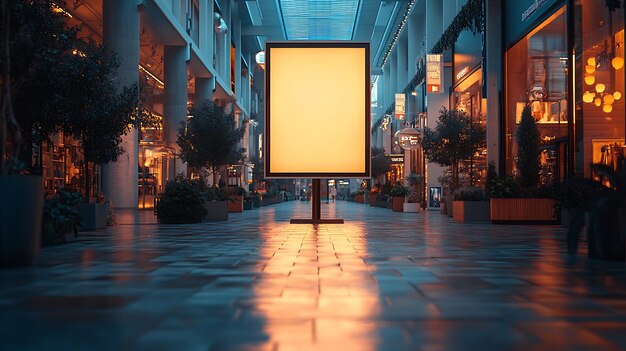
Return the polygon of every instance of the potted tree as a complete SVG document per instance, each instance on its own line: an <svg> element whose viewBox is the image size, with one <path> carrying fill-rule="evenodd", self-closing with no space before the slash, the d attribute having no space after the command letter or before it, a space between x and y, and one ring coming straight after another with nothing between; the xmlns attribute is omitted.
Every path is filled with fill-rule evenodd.
<svg viewBox="0 0 626 351"><path fill-rule="evenodd" d="M389 195L392 199L392 210L396 212L403 212L403 209L406 195L408 194L408 188L404 186L398 184L392 188Z"/></svg>
<svg viewBox="0 0 626 351"><path fill-rule="evenodd" d="M160 223L167 224L199 223L207 215L207 210L205 207L205 195L183 175L179 174L174 180L170 180L166 185L165 189L156 205L155 212Z"/></svg>
<svg viewBox="0 0 626 351"><path fill-rule="evenodd" d="M244 197L246 197L246 190L241 187L237 187L228 191L228 195L229 199L228 204L228 211L232 213L233 212L243 212L244 208Z"/></svg>
<svg viewBox="0 0 626 351"><path fill-rule="evenodd" d="M370 191L369 202L370 206L375 206L377 199L381 192L381 188L379 185L383 179L382 179L385 174L391 171L392 164L390 159L385 153L385 149L383 148L371 147L371 174L374 181L375 186Z"/></svg>
<svg viewBox="0 0 626 351"><path fill-rule="evenodd" d="M519 174L518 178L506 177L496 179L491 187L490 202L490 218L493 223L555 223L557 219L554 213L554 201L550 196L552 191L548 188L538 186L540 165L540 138L536 123L531 113L530 106L527 105L523 110L520 124L517 130L516 137L518 152L516 164Z"/></svg>
<svg viewBox="0 0 626 351"><path fill-rule="evenodd" d="M421 191L420 187L422 186L424 178L423 175L419 175L413 172L412 171L406 179L408 186L408 194L406 198L406 201L403 205L403 212L419 212L420 207L421 203Z"/></svg>
<svg viewBox="0 0 626 351"><path fill-rule="evenodd" d="M484 147L486 142L485 127L481 124L476 122L462 111L456 110L448 110L444 108L441 111L435 129L424 128L424 135L421 141L421 145L428 160L440 166L449 168L451 179L445 190L448 216L453 214L452 205L454 191L460 186L459 174L460 176L459 165L460 161L471 158L480 148Z"/></svg>
<svg viewBox="0 0 626 351"><path fill-rule="evenodd" d="M208 218L224 219L223 208L228 212L228 202L222 191L216 188L218 181L218 171L220 167L233 163L242 158L245 150L238 147L244 132L243 128L235 128L233 115L225 112L224 108L209 101L200 106L193 106L190 112L191 117L187 119L179 129L177 142L180 148L180 158L191 166L199 169L205 167L212 171L214 188L209 190L207 200Z"/></svg>
<svg viewBox="0 0 626 351"><path fill-rule="evenodd" d="M78 192L62 189L52 198L45 200L43 216L42 239L42 246L47 245L76 240L78 229L82 220L80 215L77 210L77 206L82 202L82 195Z"/></svg>

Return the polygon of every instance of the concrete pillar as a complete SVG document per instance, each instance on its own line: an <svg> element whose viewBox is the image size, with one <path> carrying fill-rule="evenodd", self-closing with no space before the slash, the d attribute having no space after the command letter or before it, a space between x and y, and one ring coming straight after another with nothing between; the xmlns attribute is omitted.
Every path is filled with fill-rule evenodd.
<svg viewBox="0 0 626 351"><path fill-rule="evenodd" d="M487 0L486 5L486 63L486 83L485 81L487 104L486 119L487 133L486 137L487 143L487 161L495 164L496 170L500 170L500 159L501 143L500 132L502 127L500 118L501 112L502 83L503 79L502 74L502 5L500 0Z"/></svg>
<svg viewBox="0 0 626 351"><path fill-rule="evenodd" d="M419 21L419 17L418 13L414 10L408 18L406 30L407 30L407 52L408 56L407 63L407 71L409 80L413 78L416 73L416 60L418 56L420 49L421 38L419 38L418 33Z"/></svg>
<svg viewBox="0 0 626 351"><path fill-rule="evenodd" d="M389 100L389 104L395 102L395 93L397 92L398 78L397 51L397 47L392 54L386 64L389 65L390 71L390 79Z"/></svg>
<svg viewBox="0 0 626 351"><path fill-rule="evenodd" d="M214 21L213 17L214 9L214 0L199 0L199 46L200 50L206 57L211 64L213 62L214 28Z"/></svg>
<svg viewBox="0 0 626 351"><path fill-rule="evenodd" d="M167 146L178 149L177 142L176 144L178 131L187 114L187 77L186 46L164 46L164 81L165 85L164 104L164 140ZM169 167L168 178L171 179L180 173L186 174L186 164L182 162L179 158L176 158L175 164Z"/></svg>
<svg viewBox="0 0 626 351"><path fill-rule="evenodd" d="M213 95L213 91L215 88L215 77L207 78L198 78L198 76L195 80L195 91L194 98L193 102L194 106L201 106L206 102L212 100Z"/></svg>
<svg viewBox="0 0 626 351"><path fill-rule="evenodd" d="M401 35L397 43L397 77L398 75L397 83L396 92L402 92L411 79L408 75L407 65L408 57L408 39L407 30L405 29Z"/></svg>
<svg viewBox="0 0 626 351"><path fill-rule="evenodd" d="M457 0L443 0L442 15L443 20L442 22L444 32L448 27L456 15L457 13Z"/></svg>
<svg viewBox="0 0 626 351"><path fill-rule="evenodd" d="M140 15L135 2L124 0L108 0L103 2L103 42L110 49L117 53L120 61L116 79L122 87L138 83L139 50L140 44ZM136 208L138 204L138 133L136 129L132 129L128 134L122 136L122 143L125 153L119 157L117 162L111 163L103 167L103 191L115 208Z"/></svg>
<svg viewBox="0 0 626 351"><path fill-rule="evenodd" d="M443 32L443 9L441 0L426 0L426 51L429 52L437 42L440 38Z"/></svg>
<svg viewBox="0 0 626 351"><path fill-rule="evenodd" d="M235 60L234 78L236 95L239 100L239 104L243 104L243 99L245 96L243 89L241 71L242 67L241 63L242 51L241 28L241 20L239 17L239 10L238 6L234 6L231 11L232 21L231 19L232 29L231 33L233 42L235 47Z"/></svg>

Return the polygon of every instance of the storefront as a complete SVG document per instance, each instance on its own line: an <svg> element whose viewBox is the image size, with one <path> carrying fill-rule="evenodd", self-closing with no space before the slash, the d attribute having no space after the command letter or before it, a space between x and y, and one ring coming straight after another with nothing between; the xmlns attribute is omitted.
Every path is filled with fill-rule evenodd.
<svg viewBox="0 0 626 351"><path fill-rule="evenodd" d="M467 30L460 34L458 39L455 44L453 55L453 85L450 105L455 109L463 112L470 118L473 123L480 124L484 126L486 123L485 113L486 109L486 100L483 95L483 71L482 62L483 52L482 33L475 34ZM468 160L463 160L460 165L465 174L469 174L469 181L471 185L482 186L486 177L487 167L487 163L486 158L487 152L486 148L482 148Z"/></svg>
<svg viewBox="0 0 626 351"><path fill-rule="evenodd" d="M585 0L581 1L537 0L506 2L504 32L506 46L504 76L505 81L504 128L502 135L501 159L507 173L516 173L515 161L517 154L515 137L524 107L529 104L538 127L541 139L541 184L549 184L561 181L568 175L591 177L589 165L593 162L612 162L613 154L624 146L624 71L623 67L624 47L624 0Z"/></svg>

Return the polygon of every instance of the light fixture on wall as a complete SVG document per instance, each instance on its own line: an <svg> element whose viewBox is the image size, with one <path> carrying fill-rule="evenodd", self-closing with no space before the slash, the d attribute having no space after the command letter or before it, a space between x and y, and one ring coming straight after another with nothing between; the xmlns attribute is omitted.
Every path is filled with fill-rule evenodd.
<svg viewBox="0 0 626 351"><path fill-rule="evenodd" d="M624 58L615 55L615 50L609 50L609 46L605 44L605 49L601 52L588 58L585 65L585 72L584 81L586 85L592 86L594 91L586 90L582 97L584 103L592 103L598 107L602 107L602 111L606 113L612 113L614 102L621 99L622 93L618 91L610 92L607 85L598 81L596 75L599 69L608 70L610 75L612 70L618 71L622 69L624 65ZM622 43L617 43L616 47L620 47Z"/></svg>
<svg viewBox="0 0 626 351"><path fill-rule="evenodd" d="M223 34L227 33L228 29L228 27L221 14L216 12L214 14L214 20L215 30L217 34Z"/></svg>

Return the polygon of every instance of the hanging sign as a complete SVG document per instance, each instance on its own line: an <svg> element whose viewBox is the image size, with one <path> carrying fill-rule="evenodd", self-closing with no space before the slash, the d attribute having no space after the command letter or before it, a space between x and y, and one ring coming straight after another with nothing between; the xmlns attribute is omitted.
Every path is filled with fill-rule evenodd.
<svg viewBox="0 0 626 351"><path fill-rule="evenodd" d="M442 82L443 62L443 58L441 54L427 54L426 57L426 75L427 93L440 93L441 91Z"/></svg>
<svg viewBox="0 0 626 351"><path fill-rule="evenodd" d="M403 120L405 119L405 107L406 101L405 94L401 93L396 93L395 96L395 115L396 119Z"/></svg>
<svg viewBox="0 0 626 351"><path fill-rule="evenodd" d="M405 150L416 150L419 146L419 134L420 134L418 130L414 128L404 128L398 135L398 142L401 147Z"/></svg>

